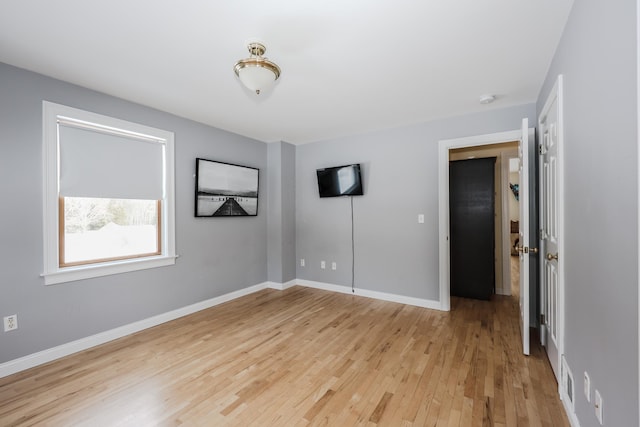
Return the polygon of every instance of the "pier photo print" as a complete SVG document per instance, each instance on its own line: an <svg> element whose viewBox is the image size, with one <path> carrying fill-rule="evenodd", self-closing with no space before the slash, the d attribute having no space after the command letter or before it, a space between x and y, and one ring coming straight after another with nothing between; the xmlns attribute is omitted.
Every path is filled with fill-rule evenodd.
<svg viewBox="0 0 640 427"><path fill-rule="evenodd" d="M196 158L196 180L195 217L257 216L259 170L255 168Z"/></svg>

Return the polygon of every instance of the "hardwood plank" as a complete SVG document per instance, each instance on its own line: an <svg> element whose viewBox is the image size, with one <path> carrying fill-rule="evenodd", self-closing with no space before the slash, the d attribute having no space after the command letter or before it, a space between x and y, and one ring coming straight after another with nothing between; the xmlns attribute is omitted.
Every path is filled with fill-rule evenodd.
<svg viewBox="0 0 640 427"><path fill-rule="evenodd" d="M378 404L371 415L369 421L375 424L379 423L382 417L389 402L393 396L393 393L385 392Z"/></svg>
<svg viewBox="0 0 640 427"><path fill-rule="evenodd" d="M557 396L557 386L544 352L533 342L531 357L520 354L517 301L514 297L496 297L490 302L452 298L452 312L443 312L296 286L285 291L265 290L0 380L0 426L80 425L165 426L192 425L241 426L521 426L570 426Z"/></svg>

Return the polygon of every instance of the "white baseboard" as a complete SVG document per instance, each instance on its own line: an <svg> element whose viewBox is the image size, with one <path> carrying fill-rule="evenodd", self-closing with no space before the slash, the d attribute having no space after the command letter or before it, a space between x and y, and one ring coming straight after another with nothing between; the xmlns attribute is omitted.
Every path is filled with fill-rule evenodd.
<svg viewBox="0 0 640 427"><path fill-rule="evenodd" d="M285 290L296 285L297 281L295 279L282 284L283 283L271 282L265 282L267 288L269 288L279 290Z"/></svg>
<svg viewBox="0 0 640 427"><path fill-rule="evenodd" d="M512 293L508 290L505 290L500 288L496 288L495 290L495 294L505 296L510 296L511 294Z"/></svg>
<svg viewBox="0 0 640 427"><path fill-rule="evenodd" d="M353 293L351 287L307 280L298 279L294 282L301 286L354 295L403 304L438 310L442 310L441 303L438 301L405 296L357 288L355 288Z"/></svg>
<svg viewBox="0 0 640 427"><path fill-rule="evenodd" d="M284 290L297 285L347 294L353 294L350 287L319 282L295 279L284 283L266 282L174 310L132 323L35 353L0 364L0 378L14 374L90 348L161 324L259 291L267 288L279 290ZM432 309L441 310L440 302L356 288L354 295Z"/></svg>
<svg viewBox="0 0 640 427"><path fill-rule="evenodd" d="M580 424L578 419L575 413L570 406L568 402L568 398L565 398L561 400L563 404L564 409L568 419L572 427L580 427Z"/></svg>
<svg viewBox="0 0 640 427"><path fill-rule="evenodd" d="M270 287L268 282L266 282L217 297L174 310L90 336L35 353L0 364L0 378L52 361L131 334L197 312Z"/></svg>

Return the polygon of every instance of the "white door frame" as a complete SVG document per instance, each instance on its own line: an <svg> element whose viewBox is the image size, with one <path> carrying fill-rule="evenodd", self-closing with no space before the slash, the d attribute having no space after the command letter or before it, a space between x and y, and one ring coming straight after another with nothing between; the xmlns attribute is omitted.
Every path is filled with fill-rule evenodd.
<svg viewBox="0 0 640 427"><path fill-rule="evenodd" d="M444 311L450 311L450 256L449 233L450 228L449 219L449 151L453 149L494 144L518 141L521 139L522 132L520 128L516 130L454 139L440 140L438 146L439 190L439 259L440 309Z"/></svg>
<svg viewBox="0 0 640 427"><path fill-rule="evenodd" d="M557 325L558 367L562 367L562 361L564 356L565 296L565 285L564 274L565 270L564 231L564 199L564 124L563 112L564 108L563 91L563 76L559 75L545 102L538 119L538 131L541 136L541 126L546 120L552 102L557 98L557 108L558 112L557 123L557 167L556 171L557 177L557 234L558 238L557 251L558 278L557 313ZM558 386L560 397L564 399L564 377L558 378ZM544 285L543 267L545 262L540 262L541 289ZM542 200L544 188L539 188ZM541 308L545 302L541 299L539 303ZM539 247L543 246L540 240ZM541 252L540 257L545 256Z"/></svg>

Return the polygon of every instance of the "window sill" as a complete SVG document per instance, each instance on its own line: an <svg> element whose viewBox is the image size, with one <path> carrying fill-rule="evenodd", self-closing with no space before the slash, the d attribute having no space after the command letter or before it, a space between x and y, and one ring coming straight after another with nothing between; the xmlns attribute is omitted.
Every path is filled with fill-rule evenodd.
<svg viewBox="0 0 640 427"><path fill-rule="evenodd" d="M135 271L173 265L177 256L160 256L141 259L136 259L98 264L73 267L69 267L55 271L42 274L45 281L45 285L51 285L68 282L92 278Z"/></svg>

